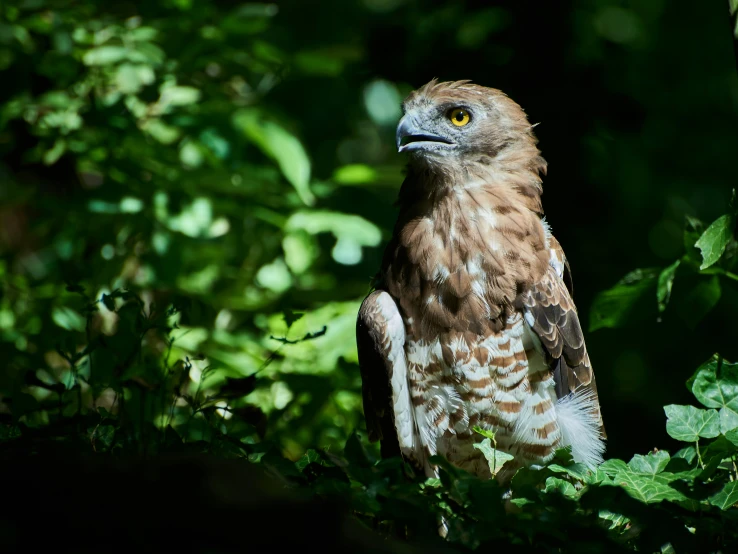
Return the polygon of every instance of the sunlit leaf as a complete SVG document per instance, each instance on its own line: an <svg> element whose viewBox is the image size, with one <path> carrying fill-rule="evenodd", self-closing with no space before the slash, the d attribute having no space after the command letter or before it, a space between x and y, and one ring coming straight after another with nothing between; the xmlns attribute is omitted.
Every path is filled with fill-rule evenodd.
<svg viewBox="0 0 738 554"><path fill-rule="evenodd" d="M377 173L375 169L367 165L361 164L352 164L340 167L335 170L333 176L333 180L340 184L350 185L368 183L372 182L377 178Z"/></svg>
<svg viewBox="0 0 738 554"><path fill-rule="evenodd" d="M718 218L709 226L695 243L695 247L700 249L703 260L700 269L706 269L718 261L724 252L727 245L731 239L735 222L732 216L727 214Z"/></svg>
<svg viewBox="0 0 738 554"><path fill-rule="evenodd" d="M488 463L492 475L496 475L502 468L505 463L514 459L514 456L506 452L493 448L490 438L486 438L472 446L481 451Z"/></svg>
<svg viewBox="0 0 738 554"><path fill-rule="evenodd" d="M613 478L613 484L621 487L632 497L645 503L657 503L665 500L674 501L686 500L685 496L662 479L657 476L648 475L626 471L620 471Z"/></svg>
<svg viewBox="0 0 738 554"><path fill-rule="evenodd" d="M201 94L199 90L193 87L174 85L176 86L169 86L162 89L159 101L162 105L183 106L196 103L200 98Z"/></svg>
<svg viewBox="0 0 738 554"><path fill-rule="evenodd" d="M111 65L124 59L128 52L127 48L120 46L114 46L104 45L92 49L86 52L83 57L83 62L87 65Z"/></svg>
<svg viewBox="0 0 738 554"><path fill-rule="evenodd" d="M309 187L311 164L306 152L299 140L284 128L273 121L262 119L257 112L248 110L240 110L233 115L233 123L239 130L268 156L276 161L286 179L291 183L304 203L308 205L314 204L315 199Z"/></svg>
<svg viewBox="0 0 738 554"><path fill-rule="evenodd" d="M286 231L297 230L303 230L312 235L330 231L337 239L332 253L333 257L337 262L347 265L357 264L362 258L362 247L371 246L377 246L381 240L381 232L378 227L360 216L326 211L306 211L293 214L288 220L285 226Z"/></svg>
<svg viewBox="0 0 738 554"><path fill-rule="evenodd" d="M664 409L667 419L666 429L668 434L674 439L686 442L696 442L700 437L707 438L712 438L716 437L720 434L720 430L718 413L715 409L705 410L699 409L692 406L674 405L669 405L664 407Z"/></svg>
<svg viewBox="0 0 738 554"><path fill-rule="evenodd" d="M276 293L281 293L287 290L292 285L292 277L283 260L277 257L272 263L262 266L258 271L256 275L256 280L258 284Z"/></svg>
<svg viewBox="0 0 738 554"><path fill-rule="evenodd" d="M574 486L573 484L568 481L553 476L547 478L545 484L544 492L548 493L557 492L569 498L574 499L579 497L580 493Z"/></svg>
<svg viewBox="0 0 738 554"><path fill-rule="evenodd" d="M638 473L654 475L662 472L666 467L670 459L668 452L664 451L660 451L656 452L652 452L645 456L641 455L635 455L628 464L631 471Z"/></svg>

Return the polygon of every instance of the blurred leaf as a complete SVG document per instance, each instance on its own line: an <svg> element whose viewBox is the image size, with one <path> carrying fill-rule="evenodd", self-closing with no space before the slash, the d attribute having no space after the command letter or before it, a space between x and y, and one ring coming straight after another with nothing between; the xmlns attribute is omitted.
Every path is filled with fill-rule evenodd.
<svg viewBox="0 0 738 554"><path fill-rule="evenodd" d="M345 185L350 185L368 183L373 182L377 177L377 173L375 169L367 165L361 164L350 164L338 168L334 171L333 180L337 183Z"/></svg>
<svg viewBox="0 0 738 554"><path fill-rule="evenodd" d="M196 103L200 98L201 92L197 89L192 87L175 85L173 86L167 86L162 88L159 103L163 105L178 106L184 106Z"/></svg>
<svg viewBox="0 0 738 554"><path fill-rule="evenodd" d="M287 267L281 258L277 258L272 263L262 266L258 271L256 275L256 280L258 284L278 294L287 290L292 284L292 277Z"/></svg>
<svg viewBox="0 0 738 554"><path fill-rule="evenodd" d="M127 48L120 46L109 46L105 45L94 48L86 52L82 58L84 63L91 66L98 65L111 65L124 59L128 52Z"/></svg>
<svg viewBox="0 0 738 554"><path fill-rule="evenodd" d="M176 141L181 136L181 131L175 127L172 126L157 118L153 118L148 120L143 124L142 129L162 144L169 145Z"/></svg>
<svg viewBox="0 0 738 554"><path fill-rule="evenodd" d="M723 215L714 221L704 232L697 241L694 246L700 249L703 260L699 270L704 270L718 261L722 255L728 243L730 242L735 224L734 218L730 215Z"/></svg>
<svg viewBox="0 0 738 554"><path fill-rule="evenodd" d="M320 252L314 240L308 233L297 231L286 234L282 241L282 246L285 256L285 261L290 270L297 275L301 274L308 270L314 262L318 259Z"/></svg>
<svg viewBox="0 0 738 554"><path fill-rule="evenodd" d="M52 165L57 162L59 158L63 155L66 150L67 145L65 140L59 137L55 142L52 148L45 152L43 156L43 163L46 165Z"/></svg>
<svg viewBox="0 0 738 554"><path fill-rule="evenodd" d="M656 288L659 272L654 268L635 270L624 277L612 288L598 294L592 305L590 313L590 323L589 330L593 331L602 328L610 328L619 327L634 318L635 314L641 315L647 312L646 304L649 293Z"/></svg>
<svg viewBox="0 0 738 554"><path fill-rule="evenodd" d="M700 437L707 438L712 438L717 437L720 433L719 419L717 411L713 409L707 410L698 409L692 406L674 405L669 405L664 407L664 409L667 419L666 429L668 434L674 439L686 442L696 442Z"/></svg>
<svg viewBox="0 0 738 554"><path fill-rule="evenodd" d="M659 310L661 313L665 310L670 298L676 272L682 260L678 260L660 272L658 279L657 290L657 298Z"/></svg>
<svg viewBox="0 0 738 554"><path fill-rule="evenodd" d="M315 199L309 187L311 166L310 161L300 141L285 129L276 123L272 121L262 119L256 110L240 110L233 114L232 120L235 126L239 130L268 156L276 161L287 181L291 183L304 203L308 205L314 205Z"/></svg>
<svg viewBox="0 0 738 554"><path fill-rule="evenodd" d="M86 319L77 312L70 308L65 306L58 306L53 308L52 313L52 320L60 327L68 331L84 331L86 326Z"/></svg>
<svg viewBox="0 0 738 554"><path fill-rule="evenodd" d="M402 100L394 84L383 80L375 80L368 84L364 91L364 100L367 111L374 122L380 125L395 125L402 115L402 112L400 107Z"/></svg>
<svg viewBox="0 0 738 554"><path fill-rule="evenodd" d="M313 211L309 212L297 212L290 217L285 226L285 231L298 230L303 230L314 236L323 232L330 232L336 237L337 241L332 252L334 260L345 265L352 265L361 261L362 254L361 248L367 246L377 246L381 240L381 232L378 227L360 216L326 211Z"/></svg>

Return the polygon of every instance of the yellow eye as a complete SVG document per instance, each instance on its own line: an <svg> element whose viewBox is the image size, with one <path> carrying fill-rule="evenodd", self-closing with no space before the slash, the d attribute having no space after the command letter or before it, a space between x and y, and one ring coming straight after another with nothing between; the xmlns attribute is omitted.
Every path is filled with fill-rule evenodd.
<svg viewBox="0 0 738 554"><path fill-rule="evenodd" d="M450 111L448 115L451 122L456 126L461 127L467 125L470 121L470 114L468 111L461 108L455 108Z"/></svg>

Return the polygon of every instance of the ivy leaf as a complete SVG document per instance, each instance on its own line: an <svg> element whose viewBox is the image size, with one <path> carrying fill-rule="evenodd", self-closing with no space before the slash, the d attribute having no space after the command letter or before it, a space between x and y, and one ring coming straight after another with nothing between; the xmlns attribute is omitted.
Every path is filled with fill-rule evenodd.
<svg viewBox="0 0 738 554"><path fill-rule="evenodd" d="M690 381L693 394L706 407L719 409L720 431L724 434L738 427L738 364L727 362L716 355L700 366Z"/></svg>
<svg viewBox="0 0 738 554"><path fill-rule="evenodd" d="M485 438L481 443L476 443L472 446L482 452L488 462L490 470L493 476L497 474L505 463L513 459L514 456L500 450L493 448L489 438Z"/></svg>
<svg viewBox="0 0 738 554"><path fill-rule="evenodd" d="M665 310L670 298L676 272L682 260L678 260L660 272L658 277L657 290L657 299L659 312L663 312Z"/></svg>
<svg viewBox="0 0 738 554"><path fill-rule="evenodd" d="M298 470L303 471L308 464L315 462L321 462L321 457L319 453L313 449L308 449L302 457L297 461L295 463Z"/></svg>
<svg viewBox="0 0 738 554"><path fill-rule="evenodd" d="M656 452L652 452L645 456L641 455L635 455L627 465L630 470L636 473L651 475L655 475L663 472L670 460L669 452L663 451Z"/></svg>
<svg viewBox="0 0 738 554"><path fill-rule="evenodd" d="M602 328L615 328L624 324L635 316L643 315L648 310L638 309L643 307L643 300L652 293L657 284L658 276L658 270L653 268L635 270L625 276L612 288L602 292L594 299L590 314L590 332Z"/></svg>
<svg viewBox="0 0 738 554"><path fill-rule="evenodd" d="M724 487L717 493L709 497L710 504L716 506L722 510L726 510L738 502L738 481L727 482Z"/></svg>
<svg viewBox="0 0 738 554"><path fill-rule="evenodd" d="M700 271L708 268L719 260L732 237L734 222L732 215L727 214L718 218L707 228L696 242L694 246L700 249L703 261L700 267Z"/></svg>
<svg viewBox="0 0 738 554"><path fill-rule="evenodd" d="M622 471L615 476L612 484L622 487L630 496L645 503L656 503L664 500L675 501L675 502L687 499L682 493L668 485L665 479L655 476L636 473L628 471Z"/></svg>
<svg viewBox="0 0 738 554"><path fill-rule="evenodd" d="M708 438L712 438L717 437L720 433L718 412L714 409L708 410L699 409L692 406L673 405L663 407L667 418L666 431L674 439L686 442L696 442L699 437Z"/></svg>
<svg viewBox="0 0 738 554"><path fill-rule="evenodd" d="M580 497L580 491L577 491L573 484L565 480L551 476L546 479L544 492L549 493L553 491L558 492L564 496L573 499Z"/></svg>
<svg viewBox="0 0 738 554"><path fill-rule="evenodd" d="M610 511L606 509L601 509L598 514L599 518L603 519L610 522L609 529L611 531L618 527L624 527L631 522L629 518L620 514Z"/></svg>

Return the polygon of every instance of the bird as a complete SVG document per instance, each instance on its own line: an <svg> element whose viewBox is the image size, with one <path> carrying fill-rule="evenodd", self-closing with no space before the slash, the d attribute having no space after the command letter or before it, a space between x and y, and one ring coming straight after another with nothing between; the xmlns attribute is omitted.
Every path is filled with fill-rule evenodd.
<svg viewBox="0 0 738 554"><path fill-rule="evenodd" d="M503 92L464 80L441 83L435 78L405 98L395 140L399 152L408 154L406 173L398 197L399 214L370 293L362 302L357 318L356 333L366 426L370 441L380 441L382 457L400 456L432 478L440 473L433 457L444 456L448 462L482 478L507 482L520 467L542 467L562 448L569 448L574 461L594 469L603 459L606 438L594 375L572 293L570 265L545 218L541 200L547 164L537 146L538 141L523 109ZM485 437L494 437L494 448L510 455L501 469L489 463L478 446Z"/></svg>

